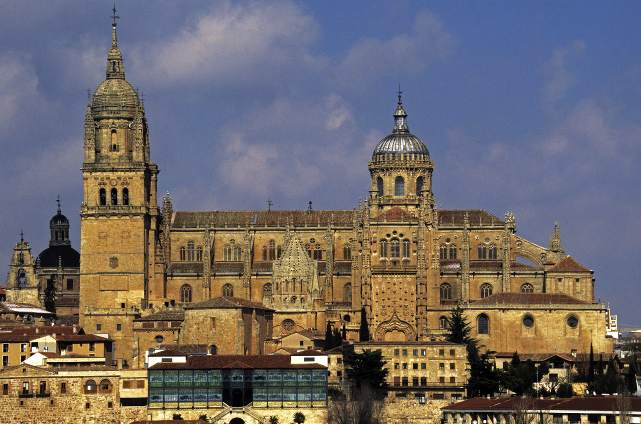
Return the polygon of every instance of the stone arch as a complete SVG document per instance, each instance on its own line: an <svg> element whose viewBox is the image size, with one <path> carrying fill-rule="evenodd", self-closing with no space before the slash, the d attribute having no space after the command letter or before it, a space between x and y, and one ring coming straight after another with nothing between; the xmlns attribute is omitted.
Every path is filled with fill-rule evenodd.
<svg viewBox="0 0 641 424"><path fill-rule="evenodd" d="M412 325L400 319L395 311L393 315L389 320L381 322L378 326L375 332L375 340L382 341L386 340L386 336L394 341L412 341L416 340L416 333ZM397 340L401 333L405 340Z"/></svg>

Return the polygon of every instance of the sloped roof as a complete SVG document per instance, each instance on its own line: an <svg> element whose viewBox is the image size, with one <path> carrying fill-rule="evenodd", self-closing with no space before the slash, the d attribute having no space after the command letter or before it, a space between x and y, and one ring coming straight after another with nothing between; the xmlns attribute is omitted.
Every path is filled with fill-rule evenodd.
<svg viewBox="0 0 641 424"><path fill-rule="evenodd" d="M134 321L180 321L184 320L184 311L180 309L173 309L171 310L165 310L153 313L149 315L143 316L135 319Z"/></svg>
<svg viewBox="0 0 641 424"><path fill-rule="evenodd" d="M457 226L463 226L465 213L467 213L469 221L471 227L482 225L504 225L504 221L492 214L484 210L479 210L472 209L468 210L438 210L438 217L439 225L444 226L452 225Z"/></svg>
<svg viewBox="0 0 641 424"><path fill-rule="evenodd" d="M577 273L575 272L583 273L587 273L591 272L591 271L579 263L573 258L570 256L566 256L565 258L548 270L548 272L562 272Z"/></svg>
<svg viewBox="0 0 641 424"><path fill-rule="evenodd" d="M591 396L589 397L577 397L569 398L549 399L531 398L527 400L532 403L531 410L540 411L601 411L614 414L618 414L617 402L620 402L617 396ZM441 410L446 411L480 411L496 412L500 411L513 412L517 407L520 409L524 408L518 404L523 399L518 397L509 397L507 398L473 398L449 405ZM641 397L629 397L625 399L629 402L631 412L641 411Z"/></svg>
<svg viewBox="0 0 641 424"><path fill-rule="evenodd" d="M393 207L386 211L373 218L374 221L395 221L401 222L416 221L417 217L413 216L405 210L399 207Z"/></svg>
<svg viewBox="0 0 641 424"><path fill-rule="evenodd" d="M234 297L225 297L223 296L195 303L188 304L183 307L186 309L230 309L249 308L273 310L260 303Z"/></svg>
<svg viewBox="0 0 641 424"><path fill-rule="evenodd" d="M519 357L521 361L531 360L535 362L549 361L551 358L557 357L567 362L576 362L577 359L569 353L518 353L517 351ZM498 352L493 355L498 358L510 358L515 354L512 352Z"/></svg>
<svg viewBox="0 0 641 424"><path fill-rule="evenodd" d="M282 355L210 355L206 356L189 356L186 363L159 363L149 368L152 369L277 369L300 368L315 368L324 369L325 367L316 363L296 364L291 364L290 356Z"/></svg>
<svg viewBox="0 0 641 424"><path fill-rule="evenodd" d="M554 293L497 293L485 298L472 302L473 305L497 305L508 304L531 305L567 304L577 304L584 305L589 303L564 294Z"/></svg>
<svg viewBox="0 0 641 424"><path fill-rule="evenodd" d="M198 212L176 211L172 224L172 228L194 228L217 227L242 227L253 225L258 227L265 226L285 226L288 221L294 226L301 226L320 223L321 226L326 226L331 223L335 225L352 225L353 210L286 210L256 211L248 210L246 211L206 211Z"/></svg>

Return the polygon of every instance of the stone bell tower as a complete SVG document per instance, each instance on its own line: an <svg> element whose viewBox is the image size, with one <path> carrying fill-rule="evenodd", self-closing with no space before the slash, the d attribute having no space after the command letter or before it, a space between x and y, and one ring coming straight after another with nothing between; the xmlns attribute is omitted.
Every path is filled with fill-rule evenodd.
<svg viewBox="0 0 641 424"><path fill-rule="evenodd" d="M21 232L20 240L14 248L12 256L10 261L6 284L6 290L7 302L14 303L22 303L41 306L38 291L38 282L35 275L35 266L29 243L25 241Z"/></svg>
<svg viewBox="0 0 641 424"><path fill-rule="evenodd" d="M126 79L123 57L118 45L116 15L114 7L111 47L107 55L106 79L99 84L86 110L84 130L83 197L81 212L80 323L92 332L107 333L115 340L128 337L132 316L139 308L145 307L150 295L149 283L153 269L158 210L157 203L157 166L151 161L148 128L143 104L136 91Z"/></svg>

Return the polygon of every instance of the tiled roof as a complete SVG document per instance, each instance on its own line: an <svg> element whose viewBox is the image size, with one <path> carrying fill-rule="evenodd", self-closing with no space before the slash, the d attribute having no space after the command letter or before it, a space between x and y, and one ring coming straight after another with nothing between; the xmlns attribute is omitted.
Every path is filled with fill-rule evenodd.
<svg viewBox="0 0 641 424"><path fill-rule="evenodd" d="M261 303L260 303L234 297L219 297L200 302L184 305L185 309L215 309L226 308L230 309L247 308L252 308L270 310L272 310Z"/></svg>
<svg viewBox="0 0 641 424"><path fill-rule="evenodd" d="M214 262L214 265L212 267L212 273L223 273L242 274L244 270L244 264L241 262ZM257 272L261 271L255 266L262 263L255 263L253 267L252 271ZM271 263L264 263L269 266L269 271L271 271ZM260 264L258 267L260 269Z"/></svg>
<svg viewBox="0 0 641 424"><path fill-rule="evenodd" d="M208 346L203 344L167 344L160 346L161 351L157 351L149 356L180 356L196 354L208 354Z"/></svg>
<svg viewBox="0 0 641 424"><path fill-rule="evenodd" d="M291 364L289 356L281 355L211 355L207 356L189 356L186 363L160 363L153 366L149 369L277 369L300 368L326 368L318 364Z"/></svg>
<svg viewBox="0 0 641 424"><path fill-rule="evenodd" d="M484 225L504 225L503 221L494 215L484 210L438 210L438 218L440 226L463 226L464 222L464 216L467 212L470 225L472 227Z"/></svg>
<svg viewBox="0 0 641 424"><path fill-rule="evenodd" d="M394 207L386 211L373 218L374 221L383 222L391 221L396 222L402 222L415 221L418 219L413 216L405 210L398 207Z"/></svg>
<svg viewBox="0 0 641 424"><path fill-rule="evenodd" d="M479 260L475 261L470 261L470 271L498 271L502 270L503 264L501 260ZM541 267L535 267L530 265L512 261L510 265L512 271L541 271L544 269Z"/></svg>
<svg viewBox="0 0 641 424"><path fill-rule="evenodd" d="M175 213L172 225L173 228L237 227L243 227L253 225L257 227L272 226L279 226L284 227L288 221L294 226L317 225L326 226L331 223L335 225L352 225L353 210L304 210L250 211L214 211L192 212L179 211Z"/></svg>
<svg viewBox="0 0 641 424"><path fill-rule="evenodd" d="M522 361L533 360L531 361L538 362L547 361L555 357L558 357L567 362L576 362L576 358L568 353L533 353L529 354L525 353L518 353L519 359ZM510 358L515 354L512 352L498 352L493 355L498 358Z"/></svg>
<svg viewBox="0 0 641 424"><path fill-rule="evenodd" d="M56 341L69 342L104 342L111 341L110 339L96 335L92 334L64 334L60 335L55 336Z"/></svg>
<svg viewBox="0 0 641 424"><path fill-rule="evenodd" d="M171 310L165 310L153 313L149 315L143 316L134 320L136 321L180 321L184 320L184 311L180 309L173 309Z"/></svg>
<svg viewBox="0 0 641 424"><path fill-rule="evenodd" d="M18 303L0 302L0 313L30 314L35 315L52 315L52 313L38 306L33 305L29 304Z"/></svg>
<svg viewBox="0 0 641 424"><path fill-rule="evenodd" d="M564 272L577 273L575 272L584 273L592 272L582 265L578 263L575 259L570 256L566 256L565 258L548 270L548 272Z"/></svg>
<svg viewBox="0 0 641 424"><path fill-rule="evenodd" d="M498 293L472 302L473 305L495 305L508 304L531 305L567 304L577 304L584 305L589 303L564 294L552 293Z"/></svg>
<svg viewBox="0 0 641 424"><path fill-rule="evenodd" d="M314 349L306 349L308 350L297 351L294 353L292 353L292 356L321 356L325 355L322 351Z"/></svg>
<svg viewBox="0 0 641 424"><path fill-rule="evenodd" d="M203 262L172 262L168 270L168 274L196 274L194 273L203 274Z"/></svg>
<svg viewBox="0 0 641 424"><path fill-rule="evenodd" d="M74 335L74 328L65 326L30 326L28 327L17 327L6 330L0 330L0 341L7 342L14 341L18 342L23 341L27 341L48 335L52 335L56 334L57 339L64 335Z"/></svg>
<svg viewBox="0 0 641 424"><path fill-rule="evenodd" d="M532 398L527 401L532 403L531 410L540 411L600 411L614 414L618 414L617 402L620 402L617 396L594 396L592 397L581 397L550 399L544 399ZM492 412L505 411L513 412L517 407L522 409L524 407L517 405L523 398L513 397L507 398L473 398L449 405L442 410L447 411L485 411ZM637 412L641 411L641 397L630 397L626 399L631 412Z"/></svg>

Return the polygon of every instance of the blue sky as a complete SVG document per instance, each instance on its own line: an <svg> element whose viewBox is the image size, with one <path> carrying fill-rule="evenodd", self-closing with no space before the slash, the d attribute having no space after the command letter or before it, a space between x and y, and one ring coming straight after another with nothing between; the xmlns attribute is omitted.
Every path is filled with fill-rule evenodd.
<svg viewBox="0 0 641 424"><path fill-rule="evenodd" d="M120 1L119 36L128 79L143 92L151 130L152 156L160 168L159 192L170 191L179 210L264 208L267 197L279 208L304 208L310 199L316 208L352 208L368 189L367 161L377 140L391 130L396 84L402 85L411 130L425 140L435 164L434 191L441 208L484 208L500 216L510 209L516 214L518 233L545 246L555 220L560 222L564 249L595 272L598 298L610 303L624 325L641 325L641 167L641 35L639 2L510 2L506 1L418 2L403 1L299 2ZM72 226L73 244L78 248L79 208L81 199L82 121L88 93L104 78L104 62L110 42L110 1L50 1L44 2L0 1L0 174L4 204L0 212L0 265L5 267L21 227L36 253L46 247L49 221L59 192Z"/></svg>

